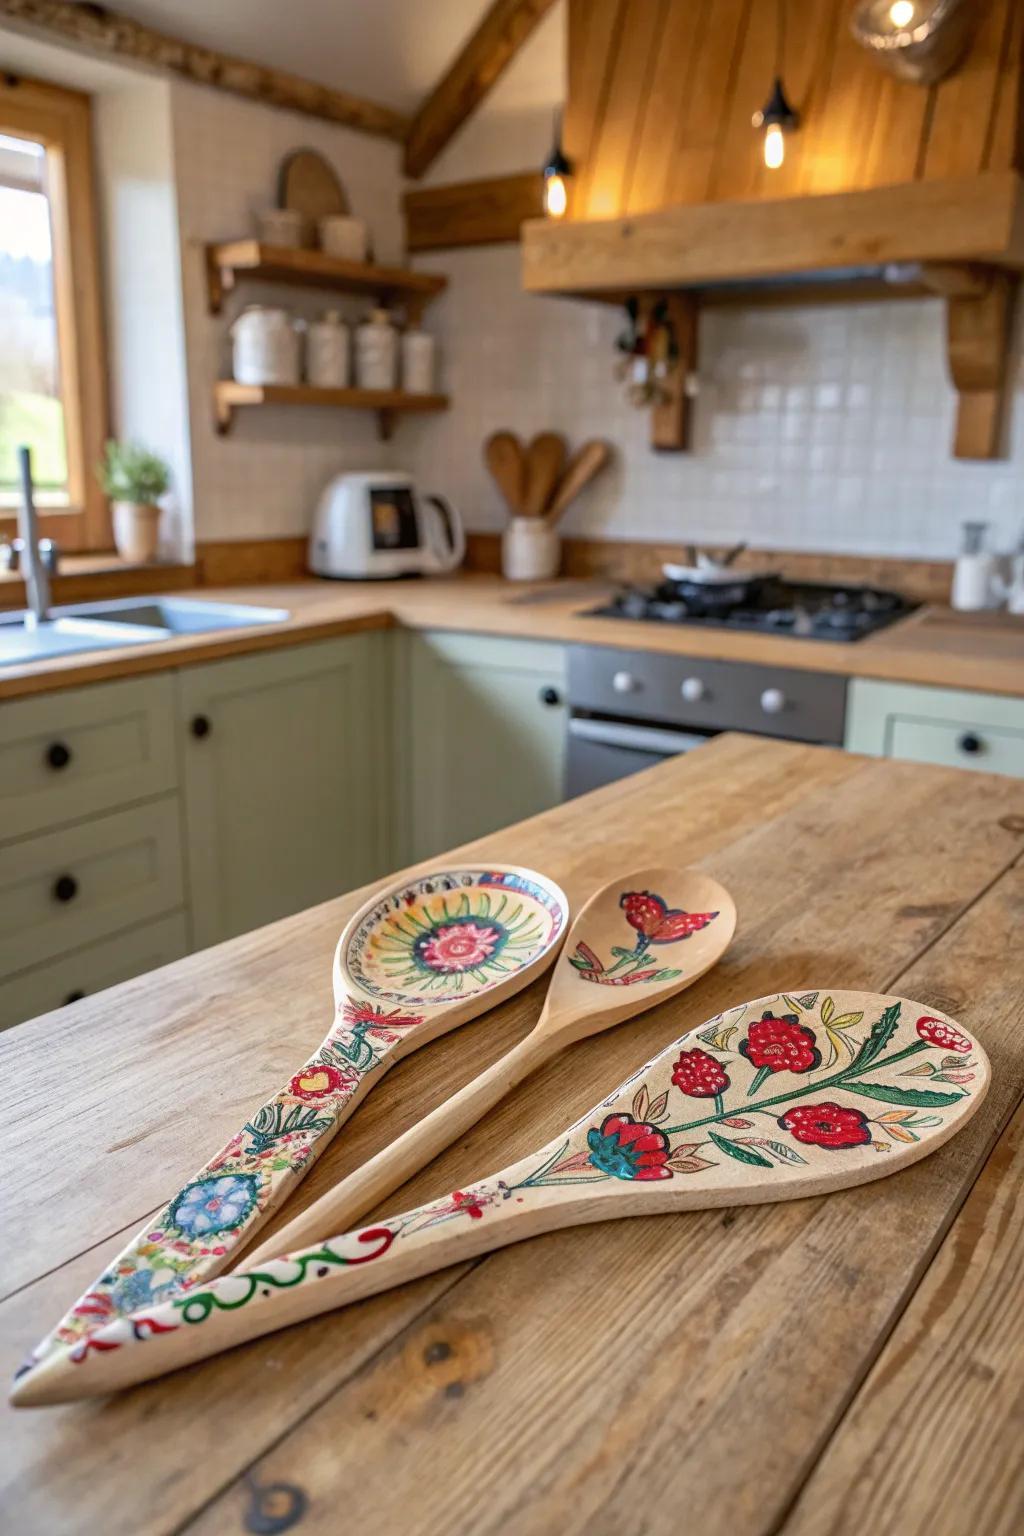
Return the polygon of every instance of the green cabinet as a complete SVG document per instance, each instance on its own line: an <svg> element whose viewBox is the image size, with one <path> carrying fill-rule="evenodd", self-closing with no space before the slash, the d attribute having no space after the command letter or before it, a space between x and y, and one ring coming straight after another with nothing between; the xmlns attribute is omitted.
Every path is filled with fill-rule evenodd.
<svg viewBox="0 0 1024 1536"><path fill-rule="evenodd" d="M186 668L177 675L179 731L193 947L202 948L347 891L380 876L389 867L386 678L385 634L362 634Z"/></svg>
<svg viewBox="0 0 1024 1536"><path fill-rule="evenodd" d="M395 699L397 730L397 793L405 817L403 845L410 859L420 860L543 811L563 799L565 724L565 650L559 645L462 633L427 632L397 634L401 662Z"/></svg>
<svg viewBox="0 0 1024 1536"><path fill-rule="evenodd" d="M1024 778L1024 699L959 690L853 679L848 692L845 746L853 751L945 766L953 766Z"/></svg>

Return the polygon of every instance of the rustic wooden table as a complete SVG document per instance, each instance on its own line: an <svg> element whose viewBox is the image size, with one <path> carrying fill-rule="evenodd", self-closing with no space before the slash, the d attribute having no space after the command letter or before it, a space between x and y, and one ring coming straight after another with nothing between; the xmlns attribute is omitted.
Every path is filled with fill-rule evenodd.
<svg viewBox="0 0 1024 1536"><path fill-rule="evenodd" d="M543 1142L669 1040L731 1003L781 989L822 986L899 992L960 1017L985 1042L995 1074L988 1100L960 1137L905 1173L841 1194L784 1204L624 1221L551 1235L441 1273L106 1401L7 1414L0 1448L4 1530L25 1533L273 1532L538 1533L835 1536L1017 1536L1023 1527L1021 1267L1024 1263L1024 783L724 736L688 756L472 845L476 854L539 867L564 884L575 905L613 870L657 860L699 863L734 892L741 920L725 963L677 999L555 1061L386 1204L391 1211L457 1187ZM8 1371L135 1230L320 1039L331 1012L330 961L338 931L362 897L358 892L11 1031L0 1040L5 1091L2 1339ZM298 1194L304 1204L520 1038L538 1011L543 984L401 1064L378 1088Z"/></svg>

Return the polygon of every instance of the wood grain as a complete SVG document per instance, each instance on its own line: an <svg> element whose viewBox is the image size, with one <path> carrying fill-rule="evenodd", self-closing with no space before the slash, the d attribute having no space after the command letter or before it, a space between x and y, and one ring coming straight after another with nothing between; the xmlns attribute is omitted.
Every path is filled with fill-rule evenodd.
<svg viewBox="0 0 1024 1536"><path fill-rule="evenodd" d="M415 304L418 310L447 287L447 278L440 274L418 272L406 267L389 266L345 260L317 250L268 246L254 238L211 244L205 248L208 297L210 313L219 313L225 296L243 279L370 295L386 306Z"/></svg>
<svg viewBox="0 0 1024 1536"><path fill-rule="evenodd" d="M405 174L414 178L421 176L495 84L555 0L493 0L490 5L440 81L415 114L406 134L404 161Z"/></svg>
<svg viewBox="0 0 1024 1536"><path fill-rule="evenodd" d="M543 216L543 177L534 169L519 174L437 186L405 193L403 199L407 250L413 252L519 241L521 224L526 220Z"/></svg>
<svg viewBox="0 0 1024 1536"><path fill-rule="evenodd" d="M8 23L59 38L62 42L90 52L131 61L184 77L195 83L208 85L260 103L322 118L366 133L403 141L409 120L390 108L257 64L197 46L162 33L99 6L74 3L69 0L0 0L0 13Z"/></svg>

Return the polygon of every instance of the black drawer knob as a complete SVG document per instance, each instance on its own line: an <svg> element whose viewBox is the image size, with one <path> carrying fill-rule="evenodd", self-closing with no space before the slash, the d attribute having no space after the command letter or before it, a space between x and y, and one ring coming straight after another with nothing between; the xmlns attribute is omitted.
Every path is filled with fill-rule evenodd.
<svg viewBox="0 0 1024 1536"><path fill-rule="evenodd" d="M63 1002L63 1006L67 1006L84 998L87 994L81 989L75 989L68 993Z"/></svg>
<svg viewBox="0 0 1024 1536"><path fill-rule="evenodd" d="M197 739L203 739L209 735L212 727L209 718L204 715L197 715L192 720L190 726L191 734Z"/></svg>
<svg viewBox="0 0 1024 1536"><path fill-rule="evenodd" d="M541 703L548 707L553 707L558 706L561 702L561 696L557 689L551 686L545 686L540 689L539 696Z"/></svg>
<svg viewBox="0 0 1024 1536"><path fill-rule="evenodd" d="M49 766L56 771L62 769L70 763L72 755L71 750L62 742L58 741L52 743L46 750L46 760Z"/></svg>
<svg viewBox="0 0 1024 1536"><path fill-rule="evenodd" d="M78 883L74 876L65 873L55 881L53 888L53 895L56 900L63 903L71 901L76 895L78 891Z"/></svg>
<svg viewBox="0 0 1024 1536"><path fill-rule="evenodd" d="M966 732L958 739L958 745L961 751L970 755L975 755L983 750L983 742L981 738L972 732Z"/></svg>

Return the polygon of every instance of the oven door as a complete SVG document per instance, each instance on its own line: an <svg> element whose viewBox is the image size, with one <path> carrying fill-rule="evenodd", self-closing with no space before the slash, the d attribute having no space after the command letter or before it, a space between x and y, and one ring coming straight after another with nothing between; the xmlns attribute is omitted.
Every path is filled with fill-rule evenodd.
<svg viewBox="0 0 1024 1536"><path fill-rule="evenodd" d="M718 732L685 731L658 726L571 716L568 723L567 780L567 797L573 797L640 771L669 757L694 749Z"/></svg>

